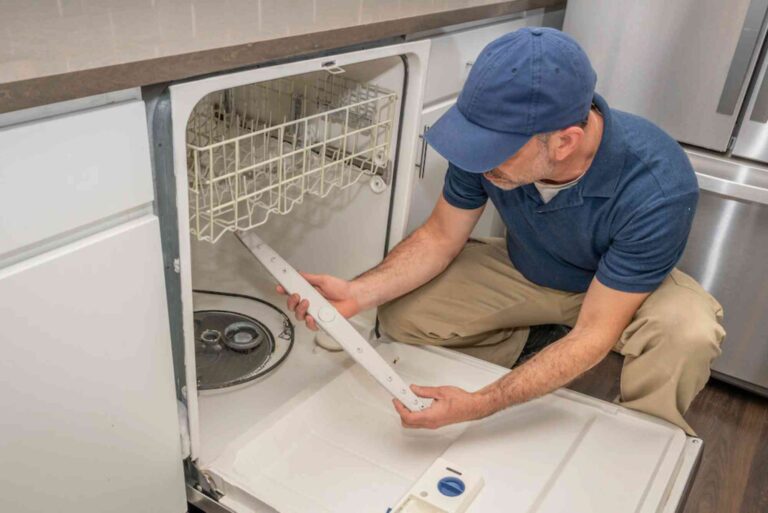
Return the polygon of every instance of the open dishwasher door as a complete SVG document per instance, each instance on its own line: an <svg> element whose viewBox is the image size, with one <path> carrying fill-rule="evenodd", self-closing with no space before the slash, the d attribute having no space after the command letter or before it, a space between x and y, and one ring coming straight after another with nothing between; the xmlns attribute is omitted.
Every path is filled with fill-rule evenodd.
<svg viewBox="0 0 768 513"><path fill-rule="evenodd" d="M403 429L385 391L357 364L301 400L288 405L231 443L225 453L207 468L224 494L220 502L235 511L260 511L254 498L283 513L333 513L386 512L405 494L436 459L443 458L459 469L481 477L486 484L465 511L473 513L529 512L552 513L676 512L701 446L700 440L687 438L680 429L659 420L569 391L563 390L477 422L449 426L433 431ZM380 345L380 352L406 380L431 385L450 383L473 390L501 377L508 370L447 350L390 343ZM422 497L440 493L436 486L419 491ZM423 510L438 513L444 510Z"/></svg>

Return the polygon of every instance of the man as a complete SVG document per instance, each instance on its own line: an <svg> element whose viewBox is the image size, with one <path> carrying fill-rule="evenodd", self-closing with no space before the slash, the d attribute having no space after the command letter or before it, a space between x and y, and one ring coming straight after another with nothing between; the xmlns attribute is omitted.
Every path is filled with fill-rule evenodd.
<svg viewBox="0 0 768 513"><path fill-rule="evenodd" d="M570 37L554 29L525 28L497 39L482 50L455 105L428 131L427 142L450 161L443 193L429 219L400 244L378 266L349 282L329 276L306 276L346 317L377 306L384 331L400 342L448 346L511 368L526 348L530 326L560 323L573 329L488 387L472 392L453 387L412 387L417 395L434 399L431 408L413 413L394 401L404 426L430 428L481 418L560 388L601 361L611 349L625 355L619 404L663 418L694 434L682 415L709 378L710 363L720 354L722 307L691 278L674 268L685 246L698 198L697 182L689 161L677 143L647 120L611 109L594 91L596 76L586 55ZM506 240L467 241L489 198L508 227ZM308 302L293 294L287 305L312 329L318 328L307 312Z"/></svg>

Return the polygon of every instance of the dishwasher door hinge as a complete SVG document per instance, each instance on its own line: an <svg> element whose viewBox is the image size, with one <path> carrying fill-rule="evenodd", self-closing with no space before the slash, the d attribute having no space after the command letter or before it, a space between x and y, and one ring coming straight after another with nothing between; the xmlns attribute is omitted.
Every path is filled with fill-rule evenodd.
<svg viewBox="0 0 768 513"><path fill-rule="evenodd" d="M198 468L197 464L194 462L189 462L188 467L190 471L192 480L192 486L199 491L216 501L219 501L224 495L220 490L212 476L205 471Z"/></svg>

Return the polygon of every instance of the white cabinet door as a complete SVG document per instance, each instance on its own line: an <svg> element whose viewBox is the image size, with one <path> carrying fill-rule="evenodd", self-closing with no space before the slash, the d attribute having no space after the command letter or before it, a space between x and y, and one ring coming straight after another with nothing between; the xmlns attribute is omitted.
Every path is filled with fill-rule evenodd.
<svg viewBox="0 0 768 513"><path fill-rule="evenodd" d="M18 513L56 511L87 513L126 513L143 512L182 513L186 508L166 302L157 217L149 215L78 241L0 271L0 383L0 511Z"/></svg>
<svg viewBox="0 0 768 513"><path fill-rule="evenodd" d="M422 144L420 159L413 189L407 227L407 233L412 232L427 220L442 192L445 175L449 162L421 140ZM484 212L472 233L472 237L485 237L494 236L499 237L504 235L504 228L503 223L493 204L489 201ZM448 102L424 111L422 115L422 133L437 121L455 102Z"/></svg>
<svg viewBox="0 0 768 513"><path fill-rule="evenodd" d="M154 197L144 102L132 101L31 122L0 129L0 248L0 253L9 252L66 232L78 229L104 218L151 203Z"/></svg>

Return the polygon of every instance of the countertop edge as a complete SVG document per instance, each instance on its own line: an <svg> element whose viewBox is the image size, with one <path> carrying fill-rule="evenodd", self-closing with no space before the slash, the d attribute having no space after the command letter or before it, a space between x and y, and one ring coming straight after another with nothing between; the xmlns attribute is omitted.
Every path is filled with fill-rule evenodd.
<svg viewBox="0 0 768 513"><path fill-rule="evenodd" d="M468 22L494 18L534 9L564 6L566 0L514 0L491 4L421 15L262 41L83 70L0 84L0 113L8 112L115 91L186 79L220 72L237 70L268 62L357 45L361 45Z"/></svg>

